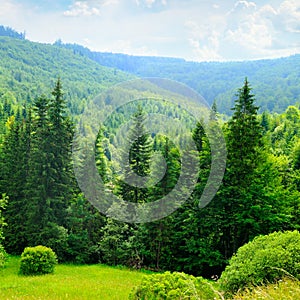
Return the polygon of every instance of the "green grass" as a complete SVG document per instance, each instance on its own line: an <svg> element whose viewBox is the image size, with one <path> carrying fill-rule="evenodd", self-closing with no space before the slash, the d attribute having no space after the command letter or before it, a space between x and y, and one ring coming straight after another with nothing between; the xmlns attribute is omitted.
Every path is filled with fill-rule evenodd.
<svg viewBox="0 0 300 300"><path fill-rule="evenodd" d="M4 269L0 269L0 300L13 299L20 299L24 300L31 299L51 300L66 299L78 300L91 299L112 300L117 299L126 300L132 288L138 285L146 272L109 267L104 265L67 265L61 264L56 267L55 273L51 275L33 276L24 276L18 275L20 261L20 257L10 257ZM246 290L242 293L237 294L233 300L293 300L300 299L300 281L289 279L285 279L275 284L271 284Z"/></svg>
<svg viewBox="0 0 300 300"><path fill-rule="evenodd" d="M121 269L100 265L84 265L80 266L74 265L65 265L63 264L56 266L55 273L51 275L33 276L29 277L18 275L20 259L19 257L10 257L4 269L0 270L0 300L11 299L20 299L24 300L31 299L53 300L62 299L82 300L87 299L99 299L103 300L108 299L127 299L131 289L139 283L145 274L144 272Z"/></svg>
<svg viewBox="0 0 300 300"><path fill-rule="evenodd" d="M234 300L296 300L300 299L300 281L293 279L287 279L281 280L275 284L269 284L264 286L256 287L250 290L248 289L241 293L237 294L234 298Z"/></svg>

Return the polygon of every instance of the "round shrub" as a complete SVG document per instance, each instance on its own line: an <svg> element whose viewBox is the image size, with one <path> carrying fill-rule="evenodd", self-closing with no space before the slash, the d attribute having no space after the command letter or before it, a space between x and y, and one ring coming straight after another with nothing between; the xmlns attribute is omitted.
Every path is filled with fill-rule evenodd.
<svg viewBox="0 0 300 300"><path fill-rule="evenodd" d="M39 275L53 273L55 266L57 263L57 257L52 249L44 246L37 246L35 247L29 247L25 248L21 256L20 274L27 275Z"/></svg>
<svg viewBox="0 0 300 300"><path fill-rule="evenodd" d="M205 300L218 299L222 299L209 281L204 279L201 277L196 277L182 273L176 272L172 273L166 272L162 274L156 274L144 276L140 285L133 289L130 294L129 297L130 300L135 300L139 299L148 300L160 300L165 299L169 300L184 299L201 299Z"/></svg>
<svg viewBox="0 0 300 300"><path fill-rule="evenodd" d="M221 275L220 282L222 289L228 293L234 293L245 288L260 285L266 283L273 283L286 276L292 276L296 278L300 278L300 233L297 231L288 231L284 232L277 232L264 236L257 237L251 242L239 248L236 254L230 259L229 264Z"/></svg>

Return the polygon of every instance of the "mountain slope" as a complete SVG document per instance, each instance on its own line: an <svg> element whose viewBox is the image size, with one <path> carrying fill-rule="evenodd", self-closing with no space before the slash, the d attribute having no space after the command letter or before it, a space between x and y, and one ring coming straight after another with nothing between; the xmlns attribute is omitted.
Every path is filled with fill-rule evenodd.
<svg viewBox="0 0 300 300"><path fill-rule="evenodd" d="M200 63L192 62L188 62L182 59L155 57L131 56L130 55L109 53L93 52L82 46L74 44L67 44L57 43L58 46L71 49L75 52L90 58L102 65L117 68L141 77L156 77L172 79L186 84L198 92L211 104L216 99L219 111L230 114L233 106L236 91L241 86L246 76L249 80L257 99L257 104L261 107L261 111L266 110L274 112L283 112L287 106L300 102L300 54L284 58L264 60L237 62L204 62Z"/></svg>
<svg viewBox="0 0 300 300"><path fill-rule="evenodd" d="M135 77L120 71L101 66L88 58L73 53L73 51L46 44L42 44L8 37L0 37L0 101L4 103L5 99L13 104L16 103L32 102L35 97L45 93L47 96L52 89L57 78L61 77L64 89L70 111L74 114L80 113L88 99L94 97L103 89L117 83Z"/></svg>
<svg viewBox="0 0 300 300"><path fill-rule="evenodd" d="M242 62L214 62L204 63L188 62L182 59L171 58L132 56L120 54L93 52L82 46L74 44L64 44L57 42L53 45L36 43L26 40L0 36L0 101L4 103L5 99L13 103L20 102L31 102L37 96L43 93L48 94L59 75L61 77L68 102L69 109L74 114L80 113L89 99L95 96L102 90L119 82L137 77L156 77L173 79L186 84L201 94L210 104L216 99L219 112L231 114L236 92L247 76L262 112L266 110L273 112L282 112L289 106L300 102L300 55L296 55L279 59Z"/></svg>

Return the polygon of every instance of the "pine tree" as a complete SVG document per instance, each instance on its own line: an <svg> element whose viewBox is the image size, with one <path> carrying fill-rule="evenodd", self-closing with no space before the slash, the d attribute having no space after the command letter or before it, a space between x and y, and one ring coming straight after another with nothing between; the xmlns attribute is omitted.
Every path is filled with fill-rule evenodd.
<svg viewBox="0 0 300 300"><path fill-rule="evenodd" d="M26 185L26 214L27 218L26 227L26 234L29 244L34 245L37 241L43 245L44 241L40 240L41 231L46 228L49 222L53 222L55 221L51 205L50 191L51 173L51 167L50 159L52 156L49 148L49 116L48 118L49 100L43 95L35 100L33 108L34 114L32 128L32 136L28 177Z"/></svg>
<svg viewBox="0 0 300 300"><path fill-rule="evenodd" d="M237 93L238 98L235 102L233 117L228 121L227 138L228 158L227 156L228 169L230 176L230 182L244 187L248 186L252 177L251 176L259 161L260 152L259 147L261 146L262 130L257 117L259 107L254 104L255 99L253 94L251 94L251 89L246 78L244 85Z"/></svg>
<svg viewBox="0 0 300 300"><path fill-rule="evenodd" d="M95 153L96 165L100 176L104 184L109 182L110 178L111 180L111 175L109 171L108 164L108 159L106 155L106 149L108 141L107 140L104 136L104 129L101 128L97 136Z"/></svg>
<svg viewBox="0 0 300 300"><path fill-rule="evenodd" d="M167 217L156 221L140 224L137 232L141 246L139 247L140 253L140 257L143 257L144 263L156 269L156 270L167 269L170 265L170 256L172 247L171 238L174 234L172 226L173 216L171 215ZM164 174L160 181L152 185L150 189L150 198L152 202L157 201L169 194L175 186L179 177L181 169L180 155L179 151L173 143L167 137L156 135L154 142L156 151L160 151L164 158L166 165L165 173ZM155 161L153 168L154 173L158 171L162 171L161 161ZM167 208L163 206L163 202L156 206L157 211L161 211ZM153 178L157 178L162 174L158 174ZM154 209L154 203L151 208Z"/></svg>
<svg viewBox="0 0 300 300"><path fill-rule="evenodd" d="M235 103L233 116L229 121L226 128L227 136L227 148L228 152L227 165L222 187L214 204L215 213L219 215L223 233L220 241L221 245L221 251L226 259L230 257L238 248L249 240L250 236L255 235L258 231L255 218L251 215L252 211L252 207L256 204L258 200L252 188L257 179L256 171L262 158L262 130L257 117L258 108L254 103L255 99L250 87L247 79L245 79L244 86L238 90L237 99Z"/></svg>
<svg viewBox="0 0 300 300"><path fill-rule="evenodd" d="M30 116L27 121L19 119L19 122L12 115L7 123L8 130L3 147L3 159L1 162L1 177L2 177L0 189L9 196L9 201L6 210L4 214L8 224L4 229L6 238L4 243L6 248L9 253L20 254L23 250L27 243L24 228L26 221L25 205L26 201L25 196L26 180L27 176L30 147Z"/></svg>
<svg viewBox="0 0 300 300"><path fill-rule="evenodd" d="M120 192L123 200L138 203L143 203L148 201L149 189L145 185L144 177L146 180L150 172L150 161L152 154L152 144L149 133L146 131L144 123L145 119L145 116L141 106L138 106L136 113L133 116L133 124L129 132L127 142L127 148L123 154L124 170L123 178L124 180L120 185Z"/></svg>
<svg viewBox="0 0 300 300"><path fill-rule="evenodd" d="M71 162L72 162L71 153L72 148L71 148L74 130L73 129L73 125L66 113L66 102L64 98L60 79L58 79L52 93L52 97L49 102L49 109L48 113L49 117L49 146L51 153L51 162L52 167L50 177L51 175L51 186L49 190L49 197L52 198L52 207L56 222L60 225L65 225L66 210L69 202L72 197L74 186L74 177Z"/></svg>
<svg viewBox="0 0 300 300"><path fill-rule="evenodd" d="M65 102L62 90L59 78L52 93L53 97L49 100L44 96L39 97L35 102L34 107L34 111L35 115L33 120L31 149L29 171L27 186L27 202L26 206L27 214L27 231L28 243L31 245L39 243L53 248L61 258L66 249L67 234L66 223L67 209L70 201L73 196L74 178L71 166L71 146L73 134L72 124L66 115Z"/></svg>
<svg viewBox="0 0 300 300"><path fill-rule="evenodd" d="M175 258L184 271L200 275L213 275L221 271L227 259L243 244L258 233L255 223L257 219L253 214L253 207L258 203L252 187L257 183L257 169L259 165L259 160L262 156L261 141L261 128L257 119L257 108L247 80L246 79L243 88L239 89L233 115L225 127L228 154L226 170L222 185L212 201L203 207L197 204L202 194L210 171L212 156L214 154L218 166L220 162L220 172L222 171L221 166L225 164L223 154L218 152L218 145L222 146L222 140L217 125L216 109L212 110L209 123L205 135L199 124L194 131L193 137L201 151L199 155L200 167L199 179L193 194L193 201L196 205L190 206L186 204L182 216L181 222L177 222L176 236L178 253L175 253ZM211 184L215 181L210 177ZM214 147L215 153L211 153Z"/></svg>

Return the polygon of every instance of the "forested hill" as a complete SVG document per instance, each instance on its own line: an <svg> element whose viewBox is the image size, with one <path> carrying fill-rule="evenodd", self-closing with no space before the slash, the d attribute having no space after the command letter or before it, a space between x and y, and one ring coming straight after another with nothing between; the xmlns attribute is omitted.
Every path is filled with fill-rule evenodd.
<svg viewBox="0 0 300 300"><path fill-rule="evenodd" d="M120 54L93 52L82 46L74 44L64 44L59 40L53 45L30 42L24 39L25 34L17 36L13 36L14 31L3 27L4 37L0 31L0 99L4 102L6 98L11 103L32 101L36 95L49 92L58 76L61 77L70 110L73 114L80 113L86 103L86 99L94 97L104 88L136 76L143 77L157 77L173 79L184 83L198 91L211 104L215 99L219 111L229 115L234 104L235 94L241 83L247 77L253 89L260 111L283 112L288 106L300 103L300 54L280 59L250 61L244 62L207 62L203 63L189 62L182 59L172 58L132 56Z"/></svg>
<svg viewBox="0 0 300 300"><path fill-rule="evenodd" d="M0 36L0 101L3 103L7 102L13 105L19 103L32 102L36 96L49 93L59 76L62 80L68 107L72 114L80 113L84 107L88 99L94 97L104 88L133 77L133 76L111 68L101 66L90 59L73 53L73 51L46 44L37 43L22 39L3 36Z"/></svg>
<svg viewBox="0 0 300 300"><path fill-rule="evenodd" d="M300 54L284 58L276 59L236 62L189 62L182 59L157 57L135 56L120 54L93 52L86 48L75 44L63 44L59 40L55 45L71 49L75 52L92 59L104 66L113 67L143 77L160 77L172 79L182 82L193 88L198 92L210 103L216 100L219 111L227 114L231 114L231 108L234 104L235 92L247 76L256 95L257 101L261 111L282 112L289 106L300 102Z"/></svg>

